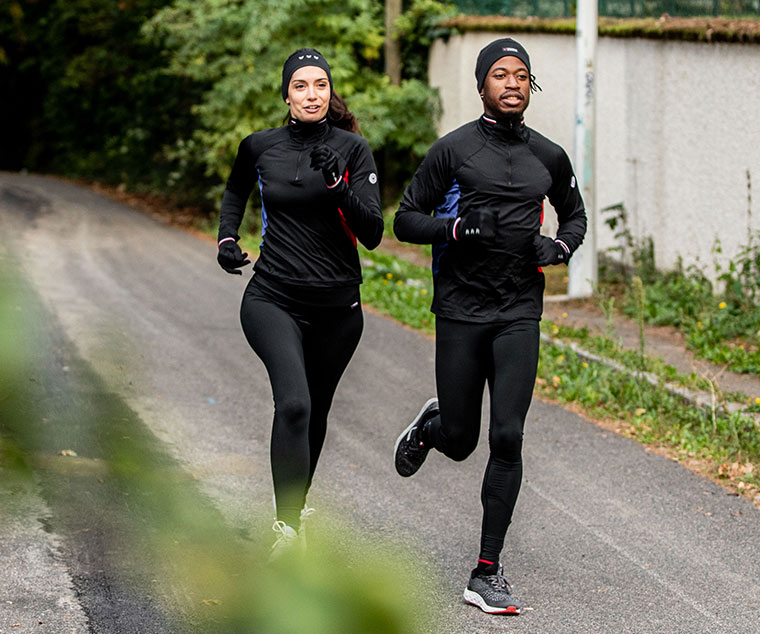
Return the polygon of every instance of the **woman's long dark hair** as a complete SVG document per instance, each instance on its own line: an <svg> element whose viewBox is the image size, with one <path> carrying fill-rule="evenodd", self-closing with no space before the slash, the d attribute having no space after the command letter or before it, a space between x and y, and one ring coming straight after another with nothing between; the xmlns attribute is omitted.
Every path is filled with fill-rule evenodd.
<svg viewBox="0 0 760 634"><path fill-rule="evenodd" d="M357 119L350 111L344 99L333 91L329 104L327 116L329 123L334 126L357 134L361 134L359 124Z"/></svg>

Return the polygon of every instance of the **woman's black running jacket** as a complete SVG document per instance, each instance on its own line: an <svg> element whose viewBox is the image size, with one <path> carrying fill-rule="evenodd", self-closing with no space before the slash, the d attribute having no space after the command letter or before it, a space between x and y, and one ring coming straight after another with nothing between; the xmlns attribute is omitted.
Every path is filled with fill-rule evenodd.
<svg viewBox="0 0 760 634"><path fill-rule="evenodd" d="M326 288L357 286L361 281L361 269L356 247L356 238L370 250L378 245L382 237L383 223L375 163L368 144L361 136L332 126L325 122L306 124L296 122L286 126L253 133L241 141L222 201L218 237L239 239L238 232L248 198L258 184L262 201L262 240L259 257L253 269L269 280L295 287ZM339 155L342 180L334 189L327 189L322 172L310 168L310 152L316 145L329 145Z"/></svg>

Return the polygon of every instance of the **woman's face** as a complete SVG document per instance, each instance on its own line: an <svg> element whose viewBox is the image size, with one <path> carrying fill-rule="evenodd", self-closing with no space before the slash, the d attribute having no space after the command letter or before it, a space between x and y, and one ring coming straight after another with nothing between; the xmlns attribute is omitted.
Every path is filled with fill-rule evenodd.
<svg viewBox="0 0 760 634"><path fill-rule="evenodd" d="M289 106L292 117L303 122L315 122L324 118L328 110L331 91L329 81L325 70L315 66L305 66L296 70L291 77L288 87L288 94L286 102Z"/></svg>

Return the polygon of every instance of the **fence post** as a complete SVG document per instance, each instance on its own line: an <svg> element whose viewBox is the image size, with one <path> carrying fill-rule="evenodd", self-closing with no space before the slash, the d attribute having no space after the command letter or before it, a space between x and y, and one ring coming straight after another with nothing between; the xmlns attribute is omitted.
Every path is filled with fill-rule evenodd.
<svg viewBox="0 0 760 634"><path fill-rule="evenodd" d="M591 296L597 283L596 223L595 200L595 114L596 88L595 63L598 32L598 9L597 0L579 0L576 24L576 100L574 150L575 169L577 184L583 196L588 220L587 231L584 242L570 260L569 267L568 296L576 298Z"/></svg>

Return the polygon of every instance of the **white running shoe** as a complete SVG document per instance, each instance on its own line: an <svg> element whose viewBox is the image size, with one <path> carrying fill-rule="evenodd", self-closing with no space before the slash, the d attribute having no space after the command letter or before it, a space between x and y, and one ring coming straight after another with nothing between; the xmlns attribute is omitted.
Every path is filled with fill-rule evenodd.
<svg viewBox="0 0 760 634"><path fill-rule="evenodd" d="M272 528L278 535L270 551L269 562L273 562L292 550L299 545L299 536L295 529L281 521L275 521Z"/></svg>
<svg viewBox="0 0 760 634"><path fill-rule="evenodd" d="M307 545L306 532L306 520L312 516L316 512L315 509L304 505L304 506L300 514L300 526L298 531L299 545L302 553L306 552Z"/></svg>
<svg viewBox="0 0 760 634"><path fill-rule="evenodd" d="M302 553L305 553L307 544L306 541L306 534L305 521L316 512L314 508L309 507L305 504L300 513L300 526L297 532L299 547ZM273 494L272 499L273 503L274 517L275 524L277 524L277 508L275 495Z"/></svg>

